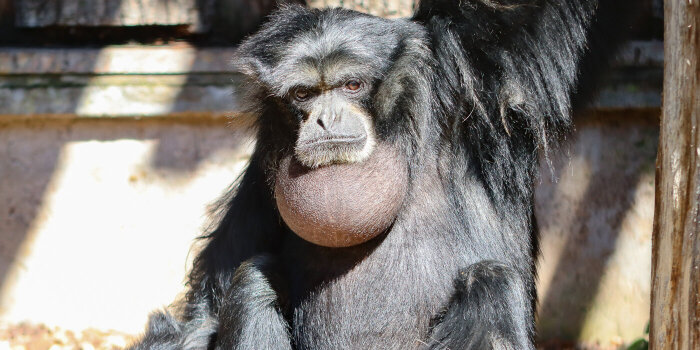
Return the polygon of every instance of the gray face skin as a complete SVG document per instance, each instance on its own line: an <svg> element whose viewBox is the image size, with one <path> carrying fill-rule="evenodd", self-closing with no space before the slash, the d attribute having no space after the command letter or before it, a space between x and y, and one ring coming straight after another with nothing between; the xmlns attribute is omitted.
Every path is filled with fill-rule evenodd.
<svg viewBox="0 0 700 350"><path fill-rule="evenodd" d="M351 78L346 80L326 81L321 78L315 86L300 86L293 89L290 94L293 101L303 116L299 129L299 134L294 148L295 156L300 163L308 167L313 168L331 164L361 162L367 159L373 151L375 144L375 137L371 117L358 104L359 99L366 95L368 90L368 85L358 78Z"/></svg>
<svg viewBox="0 0 700 350"><path fill-rule="evenodd" d="M307 167L314 168L335 164L361 163L370 157L377 144L384 142L387 136L380 133L383 114L393 107L387 101L394 101L397 89L393 81L387 82L386 77L396 60L394 56L399 48L411 52L413 45L403 40L409 30L404 28L407 22L386 20L368 16L339 12L330 14L324 20L305 21L305 14L289 23L282 19L275 21L275 28L263 28L254 41L244 42L235 60L236 68L249 79L242 92L252 97L242 99L251 103L247 110L257 113L270 105L262 102L274 100L281 112L271 117L262 115L259 124L277 134L271 138L280 144L274 146L280 155L291 151L298 162ZM397 74L397 79L405 78ZM287 135L295 137L289 140Z"/></svg>
<svg viewBox="0 0 700 350"><path fill-rule="evenodd" d="M376 142L372 117L363 105L371 96L373 77L378 77L377 71L383 68L366 62L377 61L372 52L368 51L366 45L368 38L355 34L354 27L364 25L363 18L348 22L346 27L307 31L299 34L293 39L286 53L275 69L278 74L283 74L286 78L280 90L285 92L287 99L299 117L298 136L294 149L295 156L301 164L313 168L331 164L361 162L367 159L371 154Z"/></svg>

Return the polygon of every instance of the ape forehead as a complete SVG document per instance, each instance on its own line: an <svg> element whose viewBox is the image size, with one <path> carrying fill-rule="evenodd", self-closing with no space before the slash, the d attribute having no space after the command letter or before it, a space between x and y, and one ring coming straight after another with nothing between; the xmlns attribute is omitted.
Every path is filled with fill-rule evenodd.
<svg viewBox="0 0 700 350"><path fill-rule="evenodd" d="M275 69L277 75L285 78L277 84L280 88L279 92L283 94L291 88L297 86L315 87L320 86L337 86L352 78L367 81L381 78L382 72L386 70L386 62L376 57L368 57L353 51L341 47L331 48L328 52L319 52L285 58Z"/></svg>
<svg viewBox="0 0 700 350"><path fill-rule="evenodd" d="M360 16L341 20L319 20L318 24L310 29L299 33L287 46L279 66L290 65L303 65L312 66L321 72L326 72L339 69L344 65L357 70L366 70L373 73L385 67L389 62L390 56L397 46L398 34L389 21L375 17Z"/></svg>
<svg viewBox="0 0 700 350"><path fill-rule="evenodd" d="M337 85L350 78L358 78L367 80L381 78L391 64L394 53L400 45L408 21L389 20L343 9L334 9L318 10L299 9L291 12L284 12L284 16L273 16L268 26L259 33L249 39L243 46L247 46L264 67L264 74L259 74L259 79L277 94L284 95L293 87L300 86Z"/></svg>
<svg viewBox="0 0 700 350"><path fill-rule="evenodd" d="M285 93L290 88L297 85L312 86L324 85L335 86L350 78L368 79L379 77L386 71L391 62L391 56L398 44L397 28L389 20L353 13L338 16L332 9L320 13L315 24L307 30L301 31L286 45L280 60L275 69L279 75L285 77L285 83L281 85L280 93Z"/></svg>

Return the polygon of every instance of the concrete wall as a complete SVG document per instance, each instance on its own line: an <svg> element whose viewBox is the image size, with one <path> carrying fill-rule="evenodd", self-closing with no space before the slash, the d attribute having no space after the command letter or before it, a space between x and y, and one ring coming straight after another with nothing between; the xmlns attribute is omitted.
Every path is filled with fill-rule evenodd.
<svg viewBox="0 0 700 350"><path fill-rule="evenodd" d="M658 138L658 123L653 113L647 116L623 113L598 113L578 119L576 134L572 135L569 145L553 158L554 171L553 178L546 163L541 166L541 180L536 193L536 211L541 233L541 256L539 264L539 332L542 339L577 339L588 342L612 343L630 340L641 335L649 319L651 252L651 238L654 203L654 168Z"/></svg>
<svg viewBox="0 0 700 350"><path fill-rule="evenodd" d="M243 120L221 118L236 102L227 85L231 80L223 68L228 52L195 52L187 48L176 48L156 54L140 54L140 67L155 67L135 75L120 71L119 51L104 50L88 64L70 64L70 59L55 60L68 66L39 65L54 53L31 52L21 61L0 53L0 173L0 327L26 322L80 331L89 328L135 334L141 331L149 311L168 305L184 288L185 275L192 257L192 245L209 221L208 211L244 167L254 140L246 133ZM605 89L597 112L577 119L577 130L566 147L551 156L553 167L543 164L537 191L537 213L542 233L542 257L540 263L540 335L543 340L557 339L614 345L641 336L649 315L650 238L653 215L653 182L657 132L658 96L653 89L631 89L641 94L621 94L630 86L620 82ZM53 69L61 72L59 85L50 83L57 75L45 75ZM147 103L142 116L133 107L134 103ZM185 62L180 66L158 65L158 58L166 62ZM166 76L152 75L157 68L167 72ZM24 63L24 71L10 64ZM610 96L632 96L625 100Z"/></svg>
<svg viewBox="0 0 700 350"><path fill-rule="evenodd" d="M183 289L184 274L188 265L190 247L207 222L209 205L231 184L244 166L253 141L239 128L228 128L223 121L122 121L64 120L14 123L0 127L0 214L0 253L0 314L5 321L43 323L75 329L89 328L112 329L135 333L141 330L149 310L166 305Z"/></svg>

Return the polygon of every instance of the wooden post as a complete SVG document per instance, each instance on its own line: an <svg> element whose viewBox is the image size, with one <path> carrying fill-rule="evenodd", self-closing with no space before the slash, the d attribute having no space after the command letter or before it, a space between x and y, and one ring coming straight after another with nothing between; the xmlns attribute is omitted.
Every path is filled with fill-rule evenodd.
<svg viewBox="0 0 700 350"><path fill-rule="evenodd" d="M652 258L652 297L650 335L650 349L700 350L700 89L699 85L700 27L700 0L666 0L664 5L665 27L665 63L663 97L663 106L656 174L656 200Z"/></svg>

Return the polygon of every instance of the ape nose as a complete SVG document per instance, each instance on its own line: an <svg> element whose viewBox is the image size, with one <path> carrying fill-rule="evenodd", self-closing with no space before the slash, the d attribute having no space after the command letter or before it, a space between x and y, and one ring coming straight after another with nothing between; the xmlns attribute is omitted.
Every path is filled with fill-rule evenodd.
<svg viewBox="0 0 700 350"><path fill-rule="evenodd" d="M327 131L331 131L332 128L333 130L333 124L339 121L340 118L338 117L336 113L322 113L317 119L316 121L319 126L323 129Z"/></svg>

